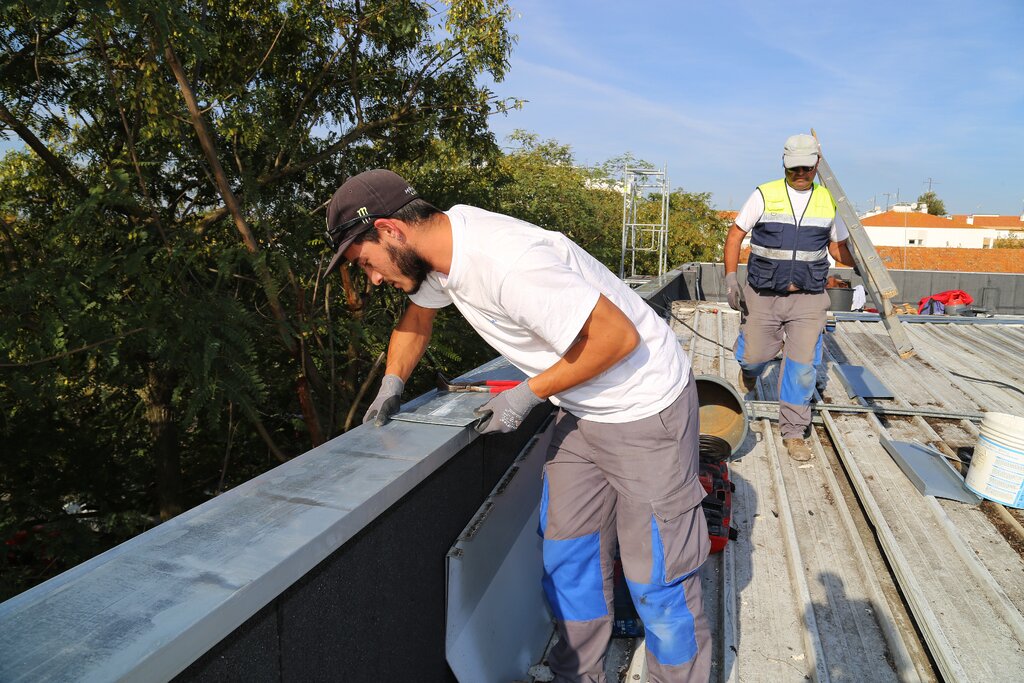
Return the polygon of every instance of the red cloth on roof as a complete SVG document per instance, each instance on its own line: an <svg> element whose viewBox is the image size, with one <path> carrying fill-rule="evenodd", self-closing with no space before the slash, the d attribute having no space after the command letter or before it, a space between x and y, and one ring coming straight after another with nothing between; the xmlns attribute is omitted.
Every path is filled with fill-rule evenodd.
<svg viewBox="0 0 1024 683"><path fill-rule="evenodd" d="M973 298L968 294L961 290L948 290L943 292L926 296L920 299L919 303L918 312L921 313L929 300L934 300L940 302L945 306L954 305L969 305L973 303Z"/></svg>

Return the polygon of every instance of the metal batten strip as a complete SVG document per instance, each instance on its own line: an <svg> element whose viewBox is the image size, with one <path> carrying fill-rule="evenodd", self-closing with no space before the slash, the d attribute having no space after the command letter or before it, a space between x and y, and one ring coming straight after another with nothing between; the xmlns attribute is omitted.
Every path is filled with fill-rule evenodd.
<svg viewBox="0 0 1024 683"><path fill-rule="evenodd" d="M819 412L826 409L836 413L847 414L865 414L914 416L979 421L984 417L984 413L976 412L955 412L921 408L903 408L884 406L847 405L833 404L811 404L812 411ZM777 402L771 401L750 400L746 402L756 418L764 417L763 413L770 411L773 407L777 407ZM766 416L771 420L771 415Z"/></svg>
<svg viewBox="0 0 1024 683"><path fill-rule="evenodd" d="M957 530L954 524L934 497L926 497L926 503L930 506L946 536L978 582L1002 609L1009 626L1013 630L1014 636L1018 642L1024 642L1024 617L1002 589L988 570L978 559L977 555L967 544Z"/></svg>
<svg viewBox="0 0 1024 683"><path fill-rule="evenodd" d="M917 669L909 650L896 625L896 619L882 590L874 569L868 557L843 493L816 430L811 430L811 439L826 482L833 499L844 529L850 539L860 565L867 590L868 596L880 617L875 619L884 638L889 647L900 681L912 683L921 681L920 673Z"/></svg>
<svg viewBox="0 0 1024 683"><path fill-rule="evenodd" d="M786 548L786 556L792 585L802 604L801 617L805 625L803 636L805 648L817 681L827 683L830 679L823 652L812 601L804 572L788 495L781 471L782 466L778 454L773 430L768 420L762 420L762 434L766 435L764 440L771 464L770 469L778 501L779 517L784 533L783 538Z"/></svg>
<svg viewBox="0 0 1024 683"><path fill-rule="evenodd" d="M736 660L738 651L737 614L735 583L735 543L728 543L723 551L722 566L722 600L721 604L722 644L722 670L731 672L731 677L738 677ZM725 378L725 368L726 364L724 340L724 314L720 311L715 316L717 325L718 353L718 369L720 377Z"/></svg>
<svg viewBox="0 0 1024 683"><path fill-rule="evenodd" d="M730 680L738 680L737 656L739 643L738 636L737 603L735 568L736 543L728 543L723 551L722 566L722 600L721 605L722 641L722 671L730 671ZM720 310L716 317L719 344L717 348L719 356L718 368L720 377L726 378L725 371L726 364L724 340L725 336L724 326L726 317Z"/></svg>
<svg viewBox="0 0 1024 683"><path fill-rule="evenodd" d="M922 495L934 520L943 530L954 550L977 580L994 609L1012 630L1018 642L1024 642L1024 618L992 576L988 569L979 559L956 530L942 506L933 499ZM920 416L915 416L915 423L931 439L943 444L941 436ZM868 420L875 432L892 440L891 435L874 413L868 413ZM949 646L943 631L941 636L926 631L926 635L936 638L944 650ZM866 360L863 351L855 345L850 344L850 350L862 360ZM930 606L925 603L914 610L915 616L919 616L918 610L927 609L930 616L935 618ZM876 503L876 508L881 516L879 520L872 520L877 526L888 524ZM834 426L831 416L827 410L822 410L827 429L830 423ZM866 329L863 333L879 348L887 352ZM900 557L910 572L909 563L900 551ZM930 647L931 654L939 661L939 656L935 649ZM951 680L967 680L960 675ZM839 441L837 428L833 438ZM848 462L844 462L849 470L852 461ZM905 399L899 398L900 403L906 404ZM957 660L956 668L962 670ZM928 644L932 646L932 641L928 638ZM897 562L891 562L895 568Z"/></svg>
<svg viewBox="0 0 1024 683"><path fill-rule="evenodd" d="M967 673L953 654L953 650L912 571L908 561L867 484L856 462L843 441L842 434L828 410L823 409L821 413L827 430L871 523L901 587L926 639L930 651L945 679L953 681L969 680Z"/></svg>
<svg viewBox="0 0 1024 683"><path fill-rule="evenodd" d="M692 367L694 364L694 356L696 352L697 340L700 338L696 335L699 328L699 319L702 314L699 307L694 310L692 322L692 328L694 329L689 330L690 336L686 346L686 350Z"/></svg>

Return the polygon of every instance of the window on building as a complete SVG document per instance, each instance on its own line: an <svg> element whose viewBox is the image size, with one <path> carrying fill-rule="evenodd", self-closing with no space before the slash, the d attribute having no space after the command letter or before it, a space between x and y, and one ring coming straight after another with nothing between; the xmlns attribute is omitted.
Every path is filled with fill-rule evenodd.
<svg viewBox="0 0 1024 683"><path fill-rule="evenodd" d="M922 238L918 238L914 239L908 239L908 246L922 246L924 241Z"/></svg>

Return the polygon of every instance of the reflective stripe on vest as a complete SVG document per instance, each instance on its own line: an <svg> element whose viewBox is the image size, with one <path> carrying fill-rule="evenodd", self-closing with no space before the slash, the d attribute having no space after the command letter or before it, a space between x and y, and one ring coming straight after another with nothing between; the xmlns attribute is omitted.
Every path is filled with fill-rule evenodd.
<svg viewBox="0 0 1024 683"><path fill-rule="evenodd" d="M755 245L750 245L751 253L765 258L777 260L786 260L793 259L799 261L818 261L827 258L827 247L813 252L799 251L794 252L787 250L766 248Z"/></svg>
<svg viewBox="0 0 1024 683"><path fill-rule="evenodd" d="M791 284L804 291L818 292L824 290L828 269L827 248L831 238L831 230L835 217L835 204L828 190L820 185L814 184L807 206L802 217L795 217L784 178L758 186L765 203L764 212L751 231L751 254L748 263L748 282L755 288L783 292L788 291Z"/></svg>

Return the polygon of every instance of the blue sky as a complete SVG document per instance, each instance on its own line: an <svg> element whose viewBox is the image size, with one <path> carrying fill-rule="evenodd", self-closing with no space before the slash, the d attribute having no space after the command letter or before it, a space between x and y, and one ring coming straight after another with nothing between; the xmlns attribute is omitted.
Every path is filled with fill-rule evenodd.
<svg viewBox="0 0 1024 683"><path fill-rule="evenodd" d="M517 15L510 27L518 36L507 79L493 86L498 94L528 100L521 111L491 119L499 141L518 127L572 146L579 164L596 164L626 152L668 169L671 186L711 193L716 207L737 209L757 184L781 176L781 148L787 135L816 129L829 162L853 204L862 211L876 204L914 199L926 189L928 177L950 213L1021 214L1024 198L1024 0L787 2L731 0L706 1L511 0Z"/></svg>

